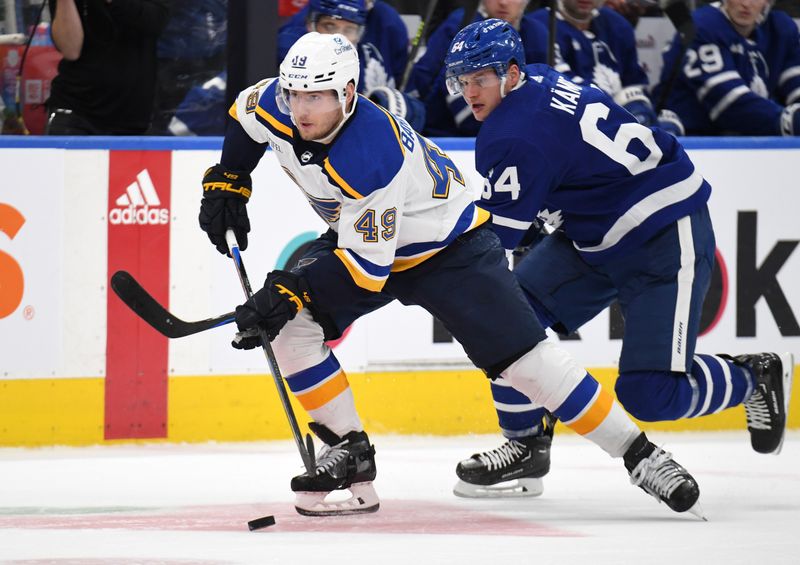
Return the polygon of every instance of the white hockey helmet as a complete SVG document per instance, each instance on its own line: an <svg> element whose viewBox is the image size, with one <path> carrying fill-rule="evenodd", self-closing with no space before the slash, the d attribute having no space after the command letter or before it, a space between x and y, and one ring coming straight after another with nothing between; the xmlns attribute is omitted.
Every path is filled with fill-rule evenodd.
<svg viewBox="0 0 800 565"><path fill-rule="evenodd" d="M321 34L313 31L302 36L290 49L280 66L279 86L276 90L276 100L281 111L291 116L288 91L319 91L334 90L346 119L354 110L358 96L354 97L352 107L348 113L347 107L346 87L352 81L357 88L360 73L357 49L341 34Z"/></svg>

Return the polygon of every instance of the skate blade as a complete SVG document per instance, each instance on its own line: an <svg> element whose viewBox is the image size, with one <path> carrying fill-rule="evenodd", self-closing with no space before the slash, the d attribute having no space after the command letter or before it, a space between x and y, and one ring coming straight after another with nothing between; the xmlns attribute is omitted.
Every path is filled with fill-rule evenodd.
<svg viewBox="0 0 800 565"><path fill-rule="evenodd" d="M779 355L782 364L783 376L782 374L785 424L779 445L772 453L774 455L779 455L783 446L785 434L785 426L788 425L789 415L789 406L790 404L794 370L794 357L790 352Z"/></svg>
<svg viewBox="0 0 800 565"><path fill-rule="evenodd" d="M352 496L346 500L336 501L324 500L332 493L324 492L296 492L295 510L300 514L306 516L341 516L376 512L379 508L379 499L371 482L352 484L348 489L342 489L343 492L349 490Z"/></svg>
<svg viewBox="0 0 800 565"><path fill-rule="evenodd" d="M690 513L704 521L708 521L701 506L699 502L696 502L691 508L686 511Z"/></svg>
<svg viewBox="0 0 800 565"><path fill-rule="evenodd" d="M533 497L540 496L543 492L543 482L541 478L523 478L492 485L475 485L461 480L454 486L453 491L454 495L464 498L473 498L477 499L488 498L512 498Z"/></svg>

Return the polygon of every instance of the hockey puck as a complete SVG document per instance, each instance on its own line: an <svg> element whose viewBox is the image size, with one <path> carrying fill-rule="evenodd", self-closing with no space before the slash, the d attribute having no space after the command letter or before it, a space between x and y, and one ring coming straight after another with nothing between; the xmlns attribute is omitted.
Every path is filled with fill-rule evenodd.
<svg viewBox="0 0 800 565"><path fill-rule="evenodd" d="M274 525L276 522L275 517L272 515L267 516L255 519L248 522L248 526L250 531L261 529Z"/></svg>

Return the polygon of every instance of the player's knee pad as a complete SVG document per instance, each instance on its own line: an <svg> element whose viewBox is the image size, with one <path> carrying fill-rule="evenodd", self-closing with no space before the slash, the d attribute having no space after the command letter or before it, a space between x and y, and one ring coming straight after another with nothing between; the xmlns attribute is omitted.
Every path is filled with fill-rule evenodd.
<svg viewBox="0 0 800 565"><path fill-rule="evenodd" d="M318 364L327 358L329 348L324 342L324 336L322 327L314 321L308 309L304 309L292 320L287 323L272 343L272 348L282 372L286 375L291 375Z"/></svg>
<svg viewBox="0 0 800 565"><path fill-rule="evenodd" d="M586 373L566 351L549 341L544 341L539 343L532 349L506 369L502 375L511 383L514 388L523 393L534 402L552 411L559 407L584 377Z"/></svg>
<svg viewBox="0 0 800 565"><path fill-rule="evenodd" d="M684 374L666 371L633 371L620 374L615 385L615 390L618 400L629 414L642 421L659 421L674 420L682 417L685 412L684 396L687 391L682 390L690 385Z"/></svg>

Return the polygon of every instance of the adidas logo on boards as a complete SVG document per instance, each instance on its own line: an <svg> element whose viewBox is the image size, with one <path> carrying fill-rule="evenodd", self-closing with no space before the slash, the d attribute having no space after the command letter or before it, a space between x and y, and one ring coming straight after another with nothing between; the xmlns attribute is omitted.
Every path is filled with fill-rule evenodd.
<svg viewBox="0 0 800 565"><path fill-rule="evenodd" d="M161 203L148 171L144 169L136 175L136 180L127 187L126 192L115 200L116 207L109 212L109 220L112 225L161 225L169 223L169 208L160 208Z"/></svg>

